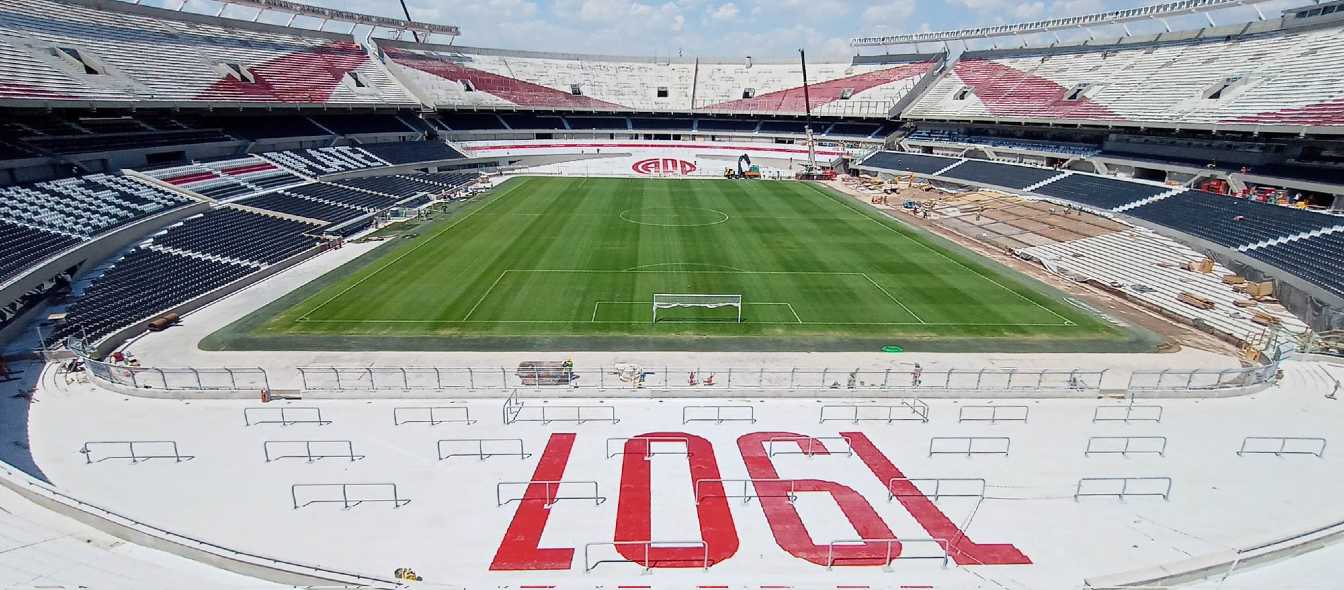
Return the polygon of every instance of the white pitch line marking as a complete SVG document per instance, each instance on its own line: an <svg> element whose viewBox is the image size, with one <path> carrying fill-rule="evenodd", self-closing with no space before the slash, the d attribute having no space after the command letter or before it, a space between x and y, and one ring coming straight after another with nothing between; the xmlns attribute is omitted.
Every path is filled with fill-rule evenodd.
<svg viewBox="0 0 1344 590"><path fill-rule="evenodd" d="M865 273L859 273L875 287L922 324L926 323L925 321L883 287Z"/></svg>
<svg viewBox="0 0 1344 590"><path fill-rule="evenodd" d="M462 321L467 321L480 305L490 294L502 279L511 270L506 270L500 273L500 274L487 290L476 302L463 319Z"/></svg>
<svg viewBox="0 0 1344 590"><path fill-rule="evenodd" d="M477 213L513 194L518 186L524 184L520 182L513 185L490 201L466 214L453 223L394 258L348 287L302 315L299 319L304 319L362 284L366 281L427 244L437 241L437 238L465 221Z"/></svg>

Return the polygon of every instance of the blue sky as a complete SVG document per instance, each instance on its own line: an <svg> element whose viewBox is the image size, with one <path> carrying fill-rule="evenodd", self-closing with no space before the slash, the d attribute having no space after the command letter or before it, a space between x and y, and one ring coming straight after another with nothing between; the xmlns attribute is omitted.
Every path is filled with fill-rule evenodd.
<svg viewBox="0 0 1344 590"><path fill-rule="evenodd" d="M1131 0L584 0L406 0L414 19L460 25L464 33L456 43L475 46L647 56L792 57L800 47L817 57L854 55L848 39L864 34L912 32L1000 24L1136 7L1153 3ZM353 11L400 17L398 0L305 0L310 3ZM1220 23L1253 18L1256 13L1245 8L1219 17ZM1271 18L1286 6L1307 3L1286 1L1262 7ZM1188 19L1172 25L1182 28L1198 27L1204 21ZM237 16L251 17L252 11L236 8ZM208 0L193 0L193 9L198 10Z"/></svg>

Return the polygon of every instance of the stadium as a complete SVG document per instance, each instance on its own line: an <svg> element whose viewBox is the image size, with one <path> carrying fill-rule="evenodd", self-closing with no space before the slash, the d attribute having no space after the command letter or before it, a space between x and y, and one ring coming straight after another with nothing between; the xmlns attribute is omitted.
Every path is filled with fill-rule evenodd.
<svg viewBox="0 0 1344 590"><path fill-rule="evenodd" d="M1344 425L1344 79L1344 1L1193 0L971 28L882 35L856 19L845 57L808 50L767 57L580 52L457 42L468 24L415 19L401 2L398 18L279 0L6 0L0 7L0 589L266 590L271 588L588 590L1337 589L1344 570L1344 470L1327 444Z"/></svg>

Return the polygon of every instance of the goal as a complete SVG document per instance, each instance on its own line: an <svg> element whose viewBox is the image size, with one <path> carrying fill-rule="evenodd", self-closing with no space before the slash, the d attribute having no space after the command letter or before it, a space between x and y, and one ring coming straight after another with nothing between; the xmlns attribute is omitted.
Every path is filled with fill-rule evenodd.
<svg viewBox="0 0 1344 590"><path fill-rule="evenodd" d="M652 322L656 323L658 319L658 313L660 309L691 307L714 309L725 307L734 307L738 310L736 320L739 324L742 320L742 294L654 294L652 302Z"/></svg>

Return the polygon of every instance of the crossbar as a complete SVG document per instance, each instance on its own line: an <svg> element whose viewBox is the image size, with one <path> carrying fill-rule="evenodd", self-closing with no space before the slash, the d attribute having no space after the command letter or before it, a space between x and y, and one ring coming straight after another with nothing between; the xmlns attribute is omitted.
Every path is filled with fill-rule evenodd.
<svg viewBox="0 0 1344 590"><path fill-rule="evenodd" d="M625 443L629 441L644 441L644 450L642 454L645 459L651 459L653 455L660 454L690 455L688 438L684 437L666 436L638 436L636 437L612 437L606 439L606 458L610 459L615 456L627 454L624 449ZM672 443L681 445L681 451L657 451L653 450L654 443ZM612 445L613 441L621 443L617 449L613 450Z"/></svg>
<svg viewBox="0 0 1344 590"><path fill-rule="evenodd" d="M889 502L894 498L923 496L921 497L931 497L935 501L945 497L966 497L983 498L987 487L985 478L907 478L890 478L887 485ZM898 483L906 483L915 489L916 493L895 490ZM931 482L934 488L932 495L924 491L917 485L923 482ZM942 491L945 483L954 486L968 484L969 491L954 487L952 491Z"/></svg>
<svg viewBox="0 0 1344 590"><path fill-rule="evenodd" d="M1097 454L1118 454L1125 456L1132 454L1155 454L1164 457L1168 441L1167 436L1093 436L1088 439L1084 452L1085 456Z"/></svg>
<svg viewBox="0 0 1344 590"><path fill-rule="evenodd" d="M697 547L703 550L702 569L707 570L710 564L707 543L702 540L688 540L684 541L670 540L648 540L646 541L625 541L597 542L585 543L584 550L585 572L591 572L600 563L617 562L641 563L644 573L649 572L653 566L650 557L651 549L656 546L689 547ZM609 546L615 548L626 546L642 546L644 550L644 557L642 563L629 559L600 559L594 562L590 556L592 547Z"/></svg>
<svg viewBox="0 0 1344 590"><path fill-rule="evenodd" d="M142 440L140 441L89 441L84 443L79 452L85 456L87 464L112 459L130 459L131 463L137 463L154 459L172 459L179 463L195 457L180 454L176 441L168 440ZM107 447L114 446L124 448L123 454L101 456L96 462L92 459L95 447ZM156 447L161 451L155 452Z"/></svg>
<svg viewBox="0 0 1344 590"><path fill-rule="evenodd" d="M1127 497L1160 496L1165 500L1169 500L1172 484L1172 478L1164 475L1154 477L1087 477L1079 479L1074 496L1075 501L1082 497L1098 496L1115 497L1121 500ZM1133 486L1153 484L1149 489L1132 490Z"/></svg>
<svg viewBox="0 0 1344 590"><path fill-rule="evenodd" d="M443 439L436 441L436 447L438 460L442 461L452 457L467 457L474 456L483 461L493 456L517 456L521 459L527 459L532 455L525 451L524 442L522 438L466 438L462 439ZM451 447L455 445L474 446L476 450L472 452L453 451ZM445 445L450 447L449 451L445 453ZM491 445L492 449L487 449L487 445Z"/></svg>
<svg viewBox="0 0 1344 590"><path fill-rule="evenodd" d="M1007 437L988 437L976 436L954 437L936 437L931 437L928 452L929 456L941 454L963 454L968 456L980 454L991 454L1008 456L1011 448L1011 439Z"/></svg>
<svg viewBox="0 0 1344 590"><path fill-rule="evenodd" d="M737 404L739 405L691 405L682 407L682 416L683 424L694 422L712 422L719 424L726 422L743 422L756 423L755 406ZM692 415L702 413L698 416Z"/></svg>
<svg viewBox="0 0 1344 590"><path fill-rule="evenodd" d="M966 405L959 408L958 422L988 422L992 424L1000 422L1028 422L1030 407L1025 405Z"/></svg>
<svg viewBox="0 0 1344 590"><path fill-rule="evenodd" d="M528 481L499 481L496 486L497 506L501 506L516 501L524 501L526 494L526 489L534 485L543 485L543 494L544 504L548 508L561 500L593 500L596 506L601 504L607 499L599 493L598 482L582 480L532 480ZM587 488L591 486L592 494L566 496L561 491L562 486ZM507 500L503 496L502 492L505 487L511 488L524 485L524 495L516 497L510 496Z"/></svg>
<svg viewBox="0 0 1344 590"><path fill-rule="evenodd" d="M769 438L766 442L766 448L769 456L773 457L778 454L805 454L809 459L813 457L818 449L825 451L827 455L843 454L847 456L853 456L852 442L850 436L840 436L819 437L799 436L782 436ZM825 445L825 441L840 442L844 444L844 451L838 453L830 451ZM781 450L775 450L775 443L791 443ZM797 450L788 450L795 446Z"/></svg>
<svg viewBox="0 0 1344 590"><path fill-rule="evenodd" d="M889 424L898 421L918 421L926 423L929 421L929 407L927 403L917 399L902 400L897 404L880 405L846 404L821 405L819 415L819 423L824 423L830 421L849 421L855 424L864 421L881 421Z"/></svg>
<svg viewBox="0 0 1344 590"><path fill-rule="evenodd" d="M1322 458L1328 441L1321 437L1281 436L1249 436L1244 438L1241 448L1237 452L1238 456L1253 454L1271 454L1276 456L1293 455L1312 455ZM1296 444L1296 448L1289 447Z"/></svg>
<svg viewBox="0 0 1344 590"><path fill-rule="evenodd" d="M703 493L704 484L719 484L723 490L723 498L743 498L745 503L749 503L752 498L771 497L782 497L787 498L789 502L794 502L796 498L796 484L795 480L772 478L744 479L732 479L707 478L694 480L695 501L698 506L702 499L708 497L720 497ZM785 488L786 493L778 494L761 494L756 485L757 483L776 484ZM742 494L736 494L729 491L726 485L730 483L742 483Z"/></svg>
<svg viewBox="0 0 1344 590"><path fill-rule="evenodd" d="M398 426L403 424L416 423L425 423L431 426L446 423L461 423L469 425L477 422L471 418L469 406L434 406L430 407L393 407L394 425Z"/></svg>
<svg viewBox="0 0 1344 590"><path fill-rule="evenodd" d="M366 502L389 502L393 504L393 508L401 508L412 500L400 497L396 483L325 483L323 484L292 484L291 489L292 505L295 510L317 503L341 503L344 509L352 508ZM340 498L325 498L311 499L300 505L298 494L299 489L330 489L335 488L339 490ZM352 497L351 492L369 489L380 490L387 490L391 492L391 497L378 497L370 498Z"/></svg>
<svg viewBox="0 0 1344 590"><path fill-rule="evenodd" d="M1162 405L1135 405L1131 404L1123 406L1113 406L1105 405L1096 407L1094 411L1093 422L1108 422L1115 421L1127 423L1134 422L1161 422L1164 409Z"/></svg>
<svg viewBox="0 0 1344 590"><path fill-rule="evenodd" d="M266 463L288 458L304 458L309 463L326 458L340 458L347 459L352 462L363 459L365 455L356 455L353 449L352 441L348 440L268 440L263 442L263 449ZM323 452L320 447L331 445L338 446L341 450L337 452ZM298 453L284 454L283 450L286 446L290 448L301 447L302 451ZM282 450L273 455L272 450L276 446ZM319 449L315 451L313 445L318 445Z"/></svg>
<svg viewBox="0 0 1344 590"><path fill-rule="evenodd" d="M948 566L950 560L949 545L946 539L926 537L924 538L883 538L835 540L828 543L826 568L831 570L836 561L835 550L837 546L860 546L878 543L884 544L886 552L883 562L883 569L888 571L892 561L899 559L940 559L944 568ZM904 546L909 544L935 544L941 551L941 555L905 555L903 550L901 554L893 555L896 546L901 546L904 550Z"/></svg>
<svg viewBox="0 0 1344 590"><path fill-rule="evenodd" d="M330 420L323 419L321 409L317 407L296 407L283 406L279 407L252 407L244 408L243 412L246 426L265 424L279 424L283 426L288 426L298 424L309 424L324 425L331 424Z"/></svg>

